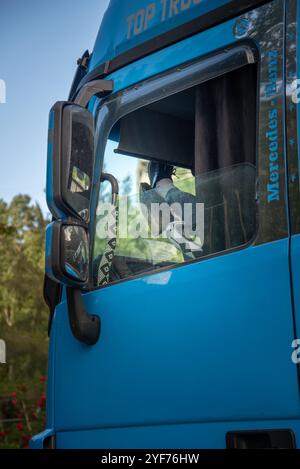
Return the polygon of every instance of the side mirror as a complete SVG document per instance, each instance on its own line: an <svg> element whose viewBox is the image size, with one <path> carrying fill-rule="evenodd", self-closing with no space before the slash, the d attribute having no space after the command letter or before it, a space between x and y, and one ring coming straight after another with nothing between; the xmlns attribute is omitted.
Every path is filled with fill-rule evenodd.
<svg viewBox="0 0 300 469"><path fill-rule="evenodd" d="M100 337L101 323L99 316L87 314L80 290L88 285L89 277L89 244L87 227L90 220L90 208L92 191L94 164L94 122L93 115L85 108L93 96L101 97L113 91L113 82L106 80L95 80L87 83L75 90L75 102L58 102L51 109L49 119L47 173L47 203L50 211L56 221L48 225L46 232L46 276L67 286L66 293L70 326L73 334L79 341L88 345L95 345Z"/></svg>
<svg viewBox="0 0 300 469"><path fill-rule="evenodd" d="M88 234L85 226L81 225L75 221L57 221L48 225L46 229L46 275L56 281L58 280L69 286L67 287L66 292L70 327L75 338L86 345L95 345L99 339L101 328L101 322L98 316L87 314L79 288L84 286L88 283L89 259L89 251Z"/></svg>
<svg viewBox="0 0 300 469"><path fill-rule="evenodd" d="M52 108L50 112L49 122L48 145L47 178L47 200L48 206L55 219L63 219L72 216L88 223L90 216L90 210L91 188L93 176L94 160L94 122L92 114L86 109L76 104L68 102L58 102Z"/></svg>
<svg viewBox="0 0 300 469"><path fill-rule="evenodd" d="M87 285L89 277L89 249L88 234L85 226L79 224L75 221L57 221L48 225L46 229L46 273L51 279L58 280L69 286L76 286L81 288Z"/></svg>
<svg viewBox="0 0 300 469"><path fill-rule="evenodd" d="M87 314L79 288L85 287L88 281L89 267L89 251L88 234L85 226L80 224L75 221L55 221L48 225L46 229L46 275L56 281L58 280L69 286L66 289L70 327L75 338L86 345L95 345L99 339L101 328L101 322L98 316Z"/></svg>

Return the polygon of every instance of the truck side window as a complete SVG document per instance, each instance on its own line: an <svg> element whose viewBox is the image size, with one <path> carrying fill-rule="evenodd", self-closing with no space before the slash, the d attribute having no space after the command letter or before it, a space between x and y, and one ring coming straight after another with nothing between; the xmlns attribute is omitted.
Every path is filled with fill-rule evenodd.
<svg viewBox="0 0 300 469"><path fill-rule="evenodd" d="M106 145L103 172L112 176L119 186L118 199L111 205L111 184L106 180L101 183L97 213L94 253L94 285L98 286L191 261L199 261L209 256L239 248L250 242L256 231L256 114L257 72L256 65L249 65L203 84L170 96L139 109L124 117L114 125Z"/></svg>

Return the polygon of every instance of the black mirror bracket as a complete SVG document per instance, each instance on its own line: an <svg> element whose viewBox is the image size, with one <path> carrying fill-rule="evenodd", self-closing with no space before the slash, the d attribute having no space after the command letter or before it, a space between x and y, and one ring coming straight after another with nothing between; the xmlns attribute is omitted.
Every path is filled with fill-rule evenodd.
<svg viewBox="0 0 300 469"><path fill-rule="evenodd" d="M79 341L85 344L90 346L95 345L98 341L100 336L101 328L101 321L99 317L95 315L89 315L86 311L84 303L81 294L80 290L76 288L67 287L66 289L68 310L70 327L75 338Z"/></svg>

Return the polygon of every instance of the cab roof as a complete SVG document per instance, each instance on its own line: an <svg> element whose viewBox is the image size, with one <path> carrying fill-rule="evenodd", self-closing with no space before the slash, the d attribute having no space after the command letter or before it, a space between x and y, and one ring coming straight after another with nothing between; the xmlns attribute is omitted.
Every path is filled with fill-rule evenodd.
<svg viewBox="0 0 300 469"><path fill-rule="evenodd" d="M135 50L145 44L153 43L153 51L166 46L164 38L169 35L171 40L170 32L184 31L185 37L217 24L264 3L262 0L125 0L111 0L100 27L89 66L89 73L105 63L130 51ZM170 43L176 42L176 35L172 34L173 39ZM183 39L180 34L178 40ZM145 47L145 55L147 55Z"/></svg>

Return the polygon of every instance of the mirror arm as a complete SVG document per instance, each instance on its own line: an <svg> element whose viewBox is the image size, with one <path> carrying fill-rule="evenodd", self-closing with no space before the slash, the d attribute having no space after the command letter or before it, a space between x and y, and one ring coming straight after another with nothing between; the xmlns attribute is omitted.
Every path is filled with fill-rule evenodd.
<svg viewBox="0 0 300 469"><path fill-rule="evenodd" d="M111 80L95 80L88 83L81 88L74 100L74 103L81 106L85 108L89 103L90 99L94 96L101 97L105 96L113 91L114 87L114 82Z"/></svg>
<svg viewBox="0 0 300 469"><path fill-rule="evenodd" d="M80 290L76 288L67 287L66 289L68 309L69 319L71 329L74 336L77 340L90 346L95 345L98 341L100 336L101 326L101 322L99 317L94 315L89 315L86 311L84 303L81 294Z"/></svg>

